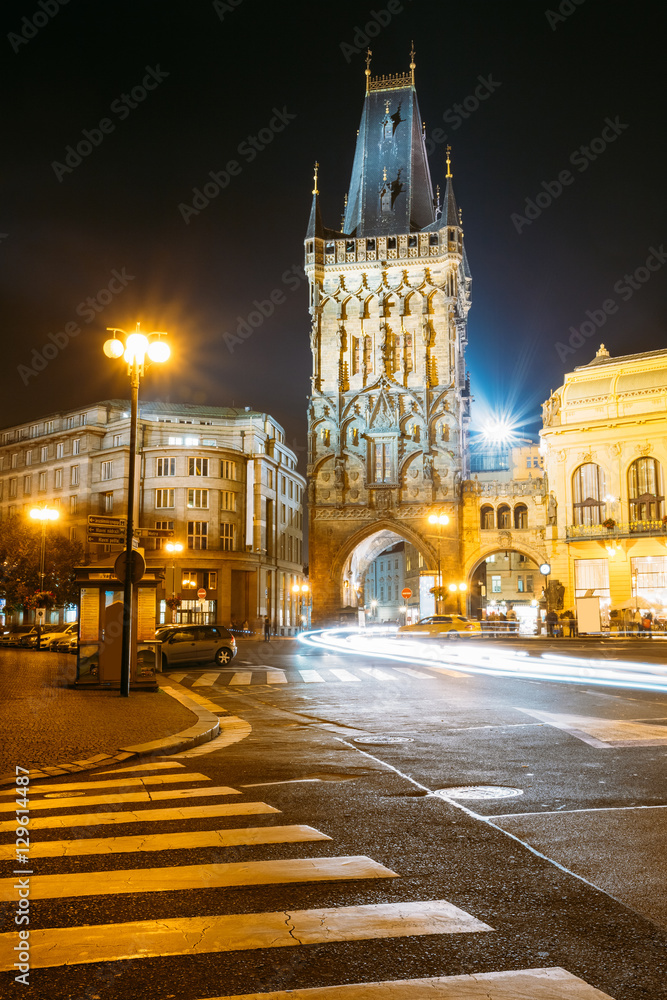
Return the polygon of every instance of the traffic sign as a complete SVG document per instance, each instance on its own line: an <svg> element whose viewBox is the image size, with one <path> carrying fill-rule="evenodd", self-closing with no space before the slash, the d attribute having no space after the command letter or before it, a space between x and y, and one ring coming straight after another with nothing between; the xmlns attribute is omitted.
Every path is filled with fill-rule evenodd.
<svg viewBox="0 0 667 1000"><path fill-rule="evenodd" d="M88 515L88 524L89 530L92 528L112 530L117 528L122 530L126 529L127 522L126 518L98 515Z"/></svg>
<svg viewBox="0 0 667 1000"><path fill-rule="evenodd" d="M206 598L206 591L204 588L200 588L197 592L197 596L200 601L204 601Z"/></svg>
<svg viewBox="0 0 667 1000"><path fill-rule="evenodd" d="M401 595L404 600L408 600L412 595L412 591L410 588L406 587L402 590Z"/></svg>
<svg viewBox="0 0 667 1000"><path fill-rule="evenodd" d="M101 535L88 533L87 540L88 543L103 544L108 544L125 545L125 538L124 533L120 534L105 534Z"/></svg>
<svg viewBox="0 0 667 1000"><path fill-rule="evenodd" d="M145 560L142 554L136 550L132 550L131 555L131 575L132 583L138 583L142 578L145 572L146 566ZM114 570L117 578L121 583L125 583L127 560L127 552L124 551L120 553L115 561Z"/></svg>
<svg viewBox="0 0 667 1000"><path fill-rule="evenodd" d="M158 538L167 537L171 537L175 534L173 529L160 529L140 528L135 531L138 537Z"/></svg>

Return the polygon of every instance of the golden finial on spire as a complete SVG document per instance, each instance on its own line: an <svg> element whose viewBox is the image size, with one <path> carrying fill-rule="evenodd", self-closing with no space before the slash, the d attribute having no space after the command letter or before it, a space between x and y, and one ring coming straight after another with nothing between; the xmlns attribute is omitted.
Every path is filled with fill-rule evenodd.
<svg viewBox="0 0 667 1000"><path fill-rule="evenodd" d="M314 187L312 193L314 195L319 195L318 186L318 171L319 165L318 161L315 161L314 170Z"/></svg>
<svg viewBox="0 0 667 1000"><path fill-rule="evenodd" d="M366 68L365 72L366 80L366 92L368 95L370 88L370 66L372 54L372 50L368 47L366 57Z"/></svg>
<svg viewBox="0 0 667 1000"><path fill-rule="evenodd" d="M447 172L446 177L449 178L453 177L451 170L451 160L450 156L451 152L451 147L449 144L447 147L446 164L447 162Z"/></svg>
<svg viewBox="0 0 667 1000"><path fill-rule="evenodd" d="M411 59L410 68L411 72L412 84L414 87L415 79L414 73L416 66L415 61L415 57L414 40L412 40L411 45L411 53L410 51Z"/></svg>
<svg viewBox="0 0 667 1000"><path fill-rule="evenodd" d="M462 227L462 210L459 206L458 213L459 211L459 226Z"/></svg>
<svg viewBox="0 0 667 1000"><path fill-rule="evenodd" d="M387 170L386 165L383 169L383 179L386 183L387 177Z"/></svg>

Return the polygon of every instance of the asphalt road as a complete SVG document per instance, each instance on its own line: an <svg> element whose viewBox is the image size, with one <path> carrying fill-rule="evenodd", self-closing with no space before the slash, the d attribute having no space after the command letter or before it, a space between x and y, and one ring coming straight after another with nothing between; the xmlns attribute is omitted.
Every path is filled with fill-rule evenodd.
<svg viewBox="0 0 667 1000"><path fill-rule="evenodd" d="M184 755L150 762L146 769L53 780L31 792L31 985L10 987L2 995L74 999L156 997L178 1000L256 996L319 1000L444 997L451 1000L659 1000L667 997L667 880L664 841L666 812L667 694L469 674L445 664L438 669L331 653L286 642L242 645L232 668L181 669L170 674L172 682L220 708L235 734ZM17 936L4 923L1 954L4 970ZM348 984L401 981L402 986L379 989L330 990ZM2 844L14 841L4 813ZM11 877L2 887L15 900Z"/></svg>

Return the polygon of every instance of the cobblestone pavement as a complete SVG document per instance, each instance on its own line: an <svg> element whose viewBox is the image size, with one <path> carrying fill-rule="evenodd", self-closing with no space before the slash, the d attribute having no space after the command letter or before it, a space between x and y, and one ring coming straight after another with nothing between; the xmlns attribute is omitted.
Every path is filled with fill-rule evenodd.
<svg viewBox="0 0 667 1000"><path fill-rule="evenodd" d="M193 713L161 691L153 692L143 691L131 692L129 699L121 698L117 691L86 691L69 687L76 669L76 659L72 655L0 648L0 725L3 735L0 747L0 774L13 769L15 765L31 768L89 757L99 753L113 753L119 748L171 735L188 728L194 721Z"/></svg>

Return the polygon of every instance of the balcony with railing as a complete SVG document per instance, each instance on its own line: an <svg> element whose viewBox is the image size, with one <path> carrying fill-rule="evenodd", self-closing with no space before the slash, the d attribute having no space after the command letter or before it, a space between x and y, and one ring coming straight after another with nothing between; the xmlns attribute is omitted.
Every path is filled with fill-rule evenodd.
<svg viewBox="0 0 667 1000"><path fill-rule="evenodd" d="M603 523L584 525L572 525L566 526L566 541L571 542L583 540L612 540L629 537L662 536L667 538L667 522L661 519L653 520L637 520L622 522L616 522L612 527L606 528Z"/></svg>

